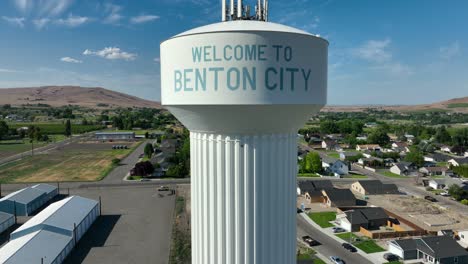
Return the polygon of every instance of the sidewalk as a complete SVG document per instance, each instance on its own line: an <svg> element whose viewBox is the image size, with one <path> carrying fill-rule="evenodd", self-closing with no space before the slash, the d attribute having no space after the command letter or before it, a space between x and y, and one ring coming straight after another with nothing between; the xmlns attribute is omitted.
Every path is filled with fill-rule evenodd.
<svg viewBox="0 0 468 264"><path fill-rule="evenodd" d="M301 213L300 215L311 225L318 230L323 233L335 240L340 244L347 242L340 238L336 236L333 232L332 227L327 228L323 228L321 227L310 219L305 213ZM357 249L356 247L357 251L356 253L367 259L373 263L384 263L383 254L388 253L388 251L379 252L370 254L365 253L365 252L358 248Z"/></svg>

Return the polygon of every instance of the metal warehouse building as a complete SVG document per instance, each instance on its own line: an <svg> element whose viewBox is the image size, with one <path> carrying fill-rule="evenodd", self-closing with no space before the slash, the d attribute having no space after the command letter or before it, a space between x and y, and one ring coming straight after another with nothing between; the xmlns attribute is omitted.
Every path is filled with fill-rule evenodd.
<svg viewBox="0 0 468 264"><path fill-rule="evenodd" d="M131 140L135 139L135 133L133 132L96 132L95 135L97 140Z"/></svg>
<svg viewBox="0 0 468 264"><path fill-rule="evenodd" d="M46 203L56 195L58 194L58 190L55 186L44 184L39 184L32 187L28 187L12 193L0 199L0 212L5 212L11 214L15 214L15 212L17 216L29 216L35 211Z"/></svg>
<svg viewBox="0 0 468 264"><path fill-rule="evenodd" d="M10 237L10 242L0 249L0 263L32 263L55 264L62 263L69 254L75 245L81 238L94 222L100 214L100 207L98 202L93 200L77 196L73 196L51 204L46 208L12 233Z"/></svg>
<svg viewBox="0 0 468 264"><path fill-rule="evenodd" d="M2 233L10 227L14 225L15 223L15 219L14 215L2 212L0 212L0 234Z"/></svg>

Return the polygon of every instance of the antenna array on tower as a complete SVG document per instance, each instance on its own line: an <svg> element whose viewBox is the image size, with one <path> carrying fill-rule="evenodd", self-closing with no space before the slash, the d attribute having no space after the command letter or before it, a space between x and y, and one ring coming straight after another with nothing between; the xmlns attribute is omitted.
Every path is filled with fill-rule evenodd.
<svg viewBox="0 0 468 264"><path fill-rule="evenodd" d="M268 0L257 0L257 4L255 7L255 14L253 15L250 14L252 9L249 5L243 5L243 0L230 0L230 3L228 5L226 0L222 0L222 21L247 20L268 21Z"/></svg>

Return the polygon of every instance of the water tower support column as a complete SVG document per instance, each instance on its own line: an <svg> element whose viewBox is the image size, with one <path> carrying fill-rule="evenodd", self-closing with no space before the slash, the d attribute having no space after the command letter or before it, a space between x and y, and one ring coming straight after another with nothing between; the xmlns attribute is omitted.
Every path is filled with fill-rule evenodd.
<svg viewBox="0 0 468 264"><path fill-rule="evenodd" d="M217 134L197 132L191 132L191 162L192 260L192 264L279 264L294 263L296 248L296 206L297 136L295 132L276 134Z"/></svg>

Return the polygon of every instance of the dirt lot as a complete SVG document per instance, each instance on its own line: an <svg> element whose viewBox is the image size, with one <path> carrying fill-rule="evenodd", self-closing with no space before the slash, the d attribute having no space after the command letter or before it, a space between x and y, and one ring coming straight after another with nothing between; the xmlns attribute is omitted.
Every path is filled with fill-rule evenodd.
<svg viewBox="0 0 468 264"><path fill-rule="evenodd" d="M370 195L368 201L370 204L382 207L410 221L427 230L438 231L444 229L453 229L455 230L468 228L468 219L457 212L453 211L453 210L440 207L436 204L426 200L405 195Z"/></svg>
<svg viewBox="0 0 468 264"><path fill-rule="evenodd" d="M121 159L130 153L137 143L101 143L82 142L78 143L73 143L60 148L10 163L0 167L0 183L48 182L65 181L91 181L100 179L106 175L113 167L112 160L116 158ZM128 145L129 149L112 150L112 145Z"/></svg>

